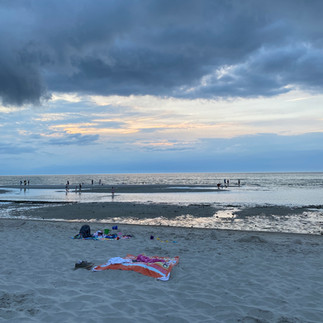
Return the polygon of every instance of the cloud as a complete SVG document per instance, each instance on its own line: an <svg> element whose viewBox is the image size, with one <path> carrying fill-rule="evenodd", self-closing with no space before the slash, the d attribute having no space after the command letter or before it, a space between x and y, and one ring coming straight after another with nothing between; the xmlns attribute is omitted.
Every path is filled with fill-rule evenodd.
<svg viewBox="0 0 323 323"><path fill-rule="evenodd" d="M103 95L151 95L196 98L272 96L296 88L319 90L322 85L322 37L323 23L318 13L322 12L323 4L319 1L306 2L301 0L279 1L192 1L124 1L78 0L77 5L71 0L42 2L37 0L23 1L1 1L0 9L0 96L4 105L38 104L45 99L49 99L52 92L64 92Z"/></svg>
<svg viewBox="0 0 323 323"><path fill-rule="evenodd" d="M99 135L84 135L77 133L73 134L64 134L64 136L55 137L48 140L48 144L53 145L60 145L64 146L69 145L78 145L82 146L83 145L90 145L92 144L99 139Z"/></svg>
<svg viewBox="0 0 323 323"><path fill-rule="evenodd" d="M106 141L105 145L98 146L94 137L75 135L68 135L56 139L39 137L33 144L27 140L24 144L4 144L0 145L1 158L0 165L3 174L18 174L65 173L150 172L239 172L272 171L323 171L322 164L323 152L322 147L323 133L310 133L305 135L285 136L270 134L262 134L236 137L229 139L201 139L194 142L175 140L143 140L140 145L140 141L130 140L126 146L123 141Z"/></svg>
<svg viewBox="0 0 323 323"><path fill-rule="evenodd" d="M251 156L273 154L278 158L282 153L289 152L297 153L301 155L309 151L323 151L320 143L323 138L323 133L310 133L298 135L280 135L267 133L267 134L246 135L227 139L222 138L210 139L201 139L199 147L202 150L215 152L222 155Z"/></svg>
<svg viewBox="0 0 323 323"><path fill-rule="evenodd" d="M11 156L12 155L18 155L26 153L33 153L34 151L34 149L30 147L23 146L19 144L20 145L14 145L11 143L1 143L0 146L0 153L2 154L2 158L6 158L3 156L7 155Z"/></svg>

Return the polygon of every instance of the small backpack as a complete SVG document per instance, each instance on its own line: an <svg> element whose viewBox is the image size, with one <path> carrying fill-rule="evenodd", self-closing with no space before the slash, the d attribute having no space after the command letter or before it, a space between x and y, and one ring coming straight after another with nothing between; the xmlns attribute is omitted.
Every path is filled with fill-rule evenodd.
<svg viewBox="0 0 323 323"><path fill-rule="evenodd" d="M81 228L79 233L82 238L87 238L92 237L90 227L89 225L83 225Z"/></svg>

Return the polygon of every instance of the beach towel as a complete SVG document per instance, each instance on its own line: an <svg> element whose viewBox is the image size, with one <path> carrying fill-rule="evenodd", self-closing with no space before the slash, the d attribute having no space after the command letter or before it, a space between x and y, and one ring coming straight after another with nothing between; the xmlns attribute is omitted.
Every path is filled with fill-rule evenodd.
<svg viewBox="0 0 323 323"><path fill-rule="evenodd" d="M147 276L155 278L159 280L165 281L169 280L171 270L174 266L178 264L179 260L178 256L173 258L167 257L157 257L159 256L149 257L144 255L140 255L136 256L128 254L125 258L118 257L110 258L107 263L93 267L91 271L101 271L110 269L115 270L128 270L134 271Z"/></svg>
<svg viewBox="0 0 323 323"><path fill-rule="evenodd" d="M120 232L117 233L105 234L100 230L97 231L93 234L91 234L91 230L89 225L83 225L80 230L79 234L78 234L71 238L74 238L72 239L92 240L114 240L129 239L133 237L132 235L127 235Z"/></svg>
<svg viewBox="0 0 323 323"><path fill-rule="evenodd" d="M84 238L79 234L78 234L71 238L73 239L91 240L120 240L129 239L133 237L132 235L124 235L120 233L116 234L112 234L99 236L92 235L94 236Z"/></svg>

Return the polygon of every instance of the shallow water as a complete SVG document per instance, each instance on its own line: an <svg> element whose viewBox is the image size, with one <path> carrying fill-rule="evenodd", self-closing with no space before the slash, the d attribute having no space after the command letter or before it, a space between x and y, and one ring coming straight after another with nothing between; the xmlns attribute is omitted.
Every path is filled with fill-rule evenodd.
<svg viewBox="0 0 323 323"><path fill-rule="evenodd" d="M136 202L145 203L149 202L160 203L209 203L219 205L263 205L267 204L296 206L323 205L323 188L302 187L302 188L292 188L278 187L274 189L270 188L260 190L241 187L230 187L224 190L205 191L201 188L200 192L190 192L188 188L186 191L173 192L147 193L117 193L112 197L110 192L95 193L83 191L79 192L69 191L68 193L63 189L8 189L8 192L0 195L0 200L25 201L76 202L107 202L111 201L122 202ZM175 189L171 185L170 188ZM183 189L183 187L178 188Z"/></svg>
<svg viewBox="0 0 323 323"><path fill-rule="evenodd" d="M265 189L278 187L315 188L323 188L323 173L315 172L307 172L305 173L178 173L156 174L103 174L81 175L50 175L16 176L0 176L0 186L18 185L20 181L29 180L31 185L65 185L68 180L71 185L78 185L79 183L90 184L93 179L95 185L101 181L102 184L109 185L119 185L123 184L134 185L144 184L179 185L207 185L216 187L217 183L223 183L224 179L228 179L232 185L236 185L239 178L242 185L247 188Z"/></svg>
<svg viewBox="0 0 323 323"><path fill-rule="evenodd" d="M32 176L28 178L33 186L52 185L64 185L69 179L71 187L80 183L84 183L89 186L93 178L94 186L98 185L100 180L103 187L116 186L116 193L114 197L108 192L89 193L85 191L77 192L70 190L67 194L64 188L38 189L31 189L24 185L20 188L11 188L5 193L0 195L0 201L25 201L76 202L80 203L91 202L113 202L156 203L183 204L210 204L221 210L210 218L198 219L185 215L174 220L160 219L118 219L122 222L144 224L157 224L183 226L204 227L244 230L254 230L277 231L320 234L323 230L323 173L228 174L213 173L214 174L151 174L61 175ZM304 207L304 212L285 216L278 214L265 215L254 212L252 216L244 218L239 218L234 215L234 210L249 207L259 207L267 205L295 207ZM172 192L146 193L119 193L117 187L122 184L135 185L155 185L159 184L167 185ZM15 203L0 203L0 217L9 217L15 213ZM4 187L17 184L23 177L11 176L0 176L0 184ZM229 179L230 185L224 190L217 190L217 183L224 185L224 179ZM195 185L193 193L190 185ZM239 178L241 185L237 186ZM32 207L42 207L34 205Z"/></svg>

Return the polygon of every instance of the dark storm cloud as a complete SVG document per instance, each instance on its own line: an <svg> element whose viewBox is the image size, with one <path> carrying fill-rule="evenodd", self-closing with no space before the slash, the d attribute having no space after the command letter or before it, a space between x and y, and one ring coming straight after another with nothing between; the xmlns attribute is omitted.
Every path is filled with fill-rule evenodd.
<svg viewBox="0 0 323 323"><path fill-rule="evenodd" d="M73 92L108 95L146 94L195 98L272 96L297 87L314 91L321 88L323 80L323 24L320 16L323 6L322 1L261 1L257 0L241 1L187 1L148 1L54 0L40 1L34 0L24 1L12 0L0 2L0 95L4 104L38 103L42 99L46 99L52 91Z"/></svg>

